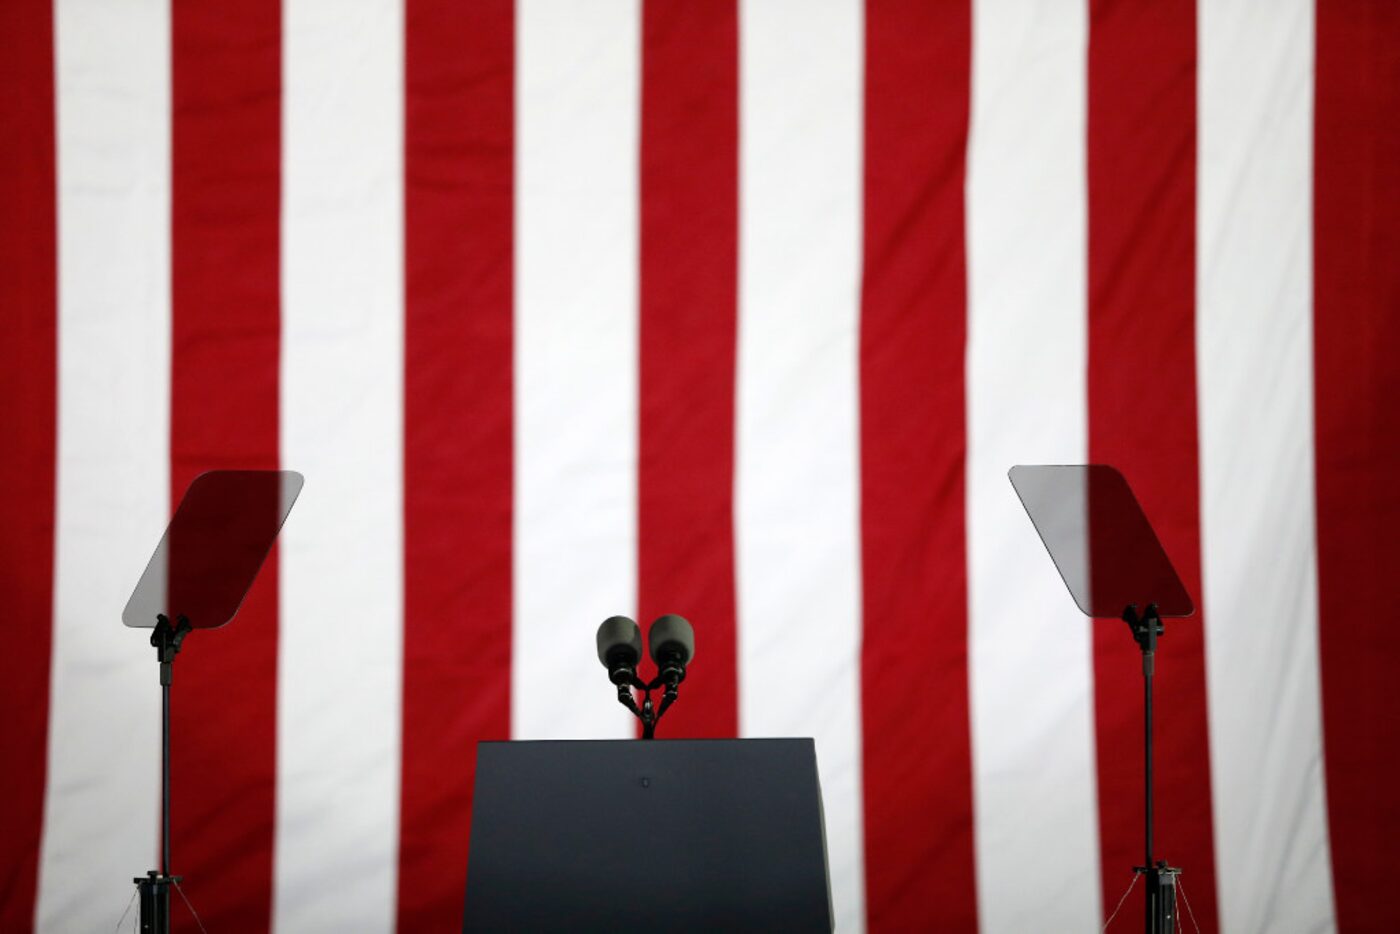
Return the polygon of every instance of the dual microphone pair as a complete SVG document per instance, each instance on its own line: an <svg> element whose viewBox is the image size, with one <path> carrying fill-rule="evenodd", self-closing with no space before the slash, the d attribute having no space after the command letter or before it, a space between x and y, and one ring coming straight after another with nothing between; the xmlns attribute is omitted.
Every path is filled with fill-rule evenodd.
<svg viewBox="0 0 1400 934"><path fill-rule="evenodd" d="M599 626L596 638L599 661L608 669L610 681L616 686L618 698L643 724L643 739L653 739L656 723L677 697L679 685L686 677L686 668L694 654L694 634L691 623L677 614L665 614L651 624L647 639L651 657L657 668L657 676L648 682L642 681L636 671L642 655L642 632L636 621L624 616L610 617ZM659 709L652 707L651 691L664 685L664 695ZM638 707L632 689L644 692L643 704Z"/></svg>

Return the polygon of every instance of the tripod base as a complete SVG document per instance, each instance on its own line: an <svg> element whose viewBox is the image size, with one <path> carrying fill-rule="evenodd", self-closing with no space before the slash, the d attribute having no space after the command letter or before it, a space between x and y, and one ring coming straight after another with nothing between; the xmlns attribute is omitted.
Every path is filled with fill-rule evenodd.
<svg viewBox="0 0 1400 934"><path fill-rule="evenodd" d="M172 887L183 879L179 876L168 876L151 869L144 877L138 877L132 880L138 886L140 918L140 931L144 934L167 934L170 930L170 892Z"/></svg>
<svg viewBox="0 0 1400 934"><path fill-rule="evenodd" d="M1175 934L1177 917L1176 898L1177 887L1176 880L1181 870L1167 865L1166 861L1158 861L1153 867L1134 867L1134 871L1146 876L1146 896L1145 931L1149 934Z"/></svg>

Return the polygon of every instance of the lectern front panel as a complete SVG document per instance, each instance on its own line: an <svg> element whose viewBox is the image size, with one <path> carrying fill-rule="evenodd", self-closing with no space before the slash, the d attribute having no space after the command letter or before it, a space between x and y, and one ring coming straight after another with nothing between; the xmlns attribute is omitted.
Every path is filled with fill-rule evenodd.
<svg viewBox="0 0 1400 934"><path fill-rule="evenodd" d="M550 741L479 744L467 885L464 931L829 931L832 925L822 813L814 747L811 739L752 739L748 740Z"/></svg>

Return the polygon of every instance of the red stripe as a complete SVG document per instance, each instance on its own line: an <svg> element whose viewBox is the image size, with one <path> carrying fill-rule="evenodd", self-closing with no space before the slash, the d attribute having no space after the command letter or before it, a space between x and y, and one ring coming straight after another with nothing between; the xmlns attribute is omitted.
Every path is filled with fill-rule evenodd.
<svg viewBox="0 0 1400 934"><path fill-rule="evenodd" d="M404 513L405 531L405 635L398 919L399 930L449 930L461 924L477 740L510 738L512 473L512 246L514 12L510 0L463 5L442 0L411 0L406 11L405 239L406 257Z"/></svg>
<svg viewBox="0 0 1400 934"><path fill-rule="evenodd" d="M1379 930L1392 924L1389 869L1383 856L1400 836L1400 812L1386 778L1400 772L1400 719L1393 714L1394 661L1400 657L1400 633L1389 613L1400 571L1400 312L1400 20L1400 8L1392 2L1347 0L1318 5L1316 27L1314 259L1314 325L1317 515L1321 671L1332 870L1338 930Z"/></svg>
<svg viewBox="0 0 1400 934"><path fill-rule="evenodd" d="M965 389L966 305L964 195L970 92L971 23L968 3L917 4L870 0L866 15L864 274L860 353L864 646L862 662L865 856L868 921L871 931L975 930L977 923L967 662L967 591L965 537Z"/></svg>
<svg viewBox="0 0 1400 934"><path fill-rule="evenodd" d="M1146 4L1120 0L1095 0L1091 8L1088 78L1089 301L1088 396L1090 458L1122 469L1198 607L1201 603L1200 542L1194 338L1195 64L1195 10L1191 0ZM1185 869L1184 882L1197 920L1206 931L1216 928L1216 899L1207 731L1203 612L1189 619L1169 622L1158 655L1155 683L1156 856ZM1098 781L1104 911L1110 913L1143 859L1142 676L1139 650L1122 622L1101 620L1094 623ZM1141 885L1123 911L1133 918L1142 912Z"/></svg>
<svg viewBox="0 0 1400 934"><path fill-rule="evenodd" d="M172 492L176 501L196 474L215 467L274 468L278 466L280 100L280 4L274 0L249 0L235 4L206 0L172 5ZM277 644L277 560L271 556L236 619L225 631L194 633L175 666L172 708L173 870L186 876L185 889L210 930L260 930L270 919L274 804Z"/></svg>
<svg viewBox="0 0 1400 934"><path fill-rule="evenodd" d="M0 706L5 712L0 733L0 761L4 762L6 790L0 804L0 930L27 930L32 925L45 783L53 574L56 418L56 229L55 208L53 15L50 0L0 3L0 140L0 268L0 305L6 322L0 343L0 424L6 425L6 452L0 459L0 588L6 604L1 630L12 648L0 665Z"/></svg>
<svg viewBox="0 0 1400 934"><path fill-rule="evenodd" d="M733 737L738 729L732 500L737 267L738 118L738 15L733 0L692 4L646 4L643 9L640 180L640 382L638 603L642 624L666 612L680 613L694 624L697 640L695 676L685 684L683 699L667 715L663 736Z"/></svg>

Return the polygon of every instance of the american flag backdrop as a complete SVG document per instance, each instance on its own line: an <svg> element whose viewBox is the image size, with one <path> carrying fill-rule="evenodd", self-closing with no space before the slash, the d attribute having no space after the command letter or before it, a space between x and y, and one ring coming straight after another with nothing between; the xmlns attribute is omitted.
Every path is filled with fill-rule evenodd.
<svg viewBox="0 0 1400 934"><path fill-rule="evenodd" d="M0 3L0 619L0 930L111 931L158 846L159 689L153 649L118 616L180 493L201 470L286 467L308 478L278 546L233 625L190 637L174 669L172 867L209 931L448 931L460 926L477 740L635 736L594 655L593 630L605 616L683 613L697 628L697 657L661 737L814 736L818 750L835 914L839 931L1098 931L1141 862L1141 670L1124 624L1080 617L1005 478L1013 463L1112 463L1124 471L1201 609L1168 625L1157 660L1157 854L1174 862L1202 932L1393 930L1391 851L1400 835L1393 595L1400 569L1400 3L1366 0L9 0ZM638 854L636 886L665 864L659 844ZM1140 884L1111 929L1140 924Z"/></svg>

